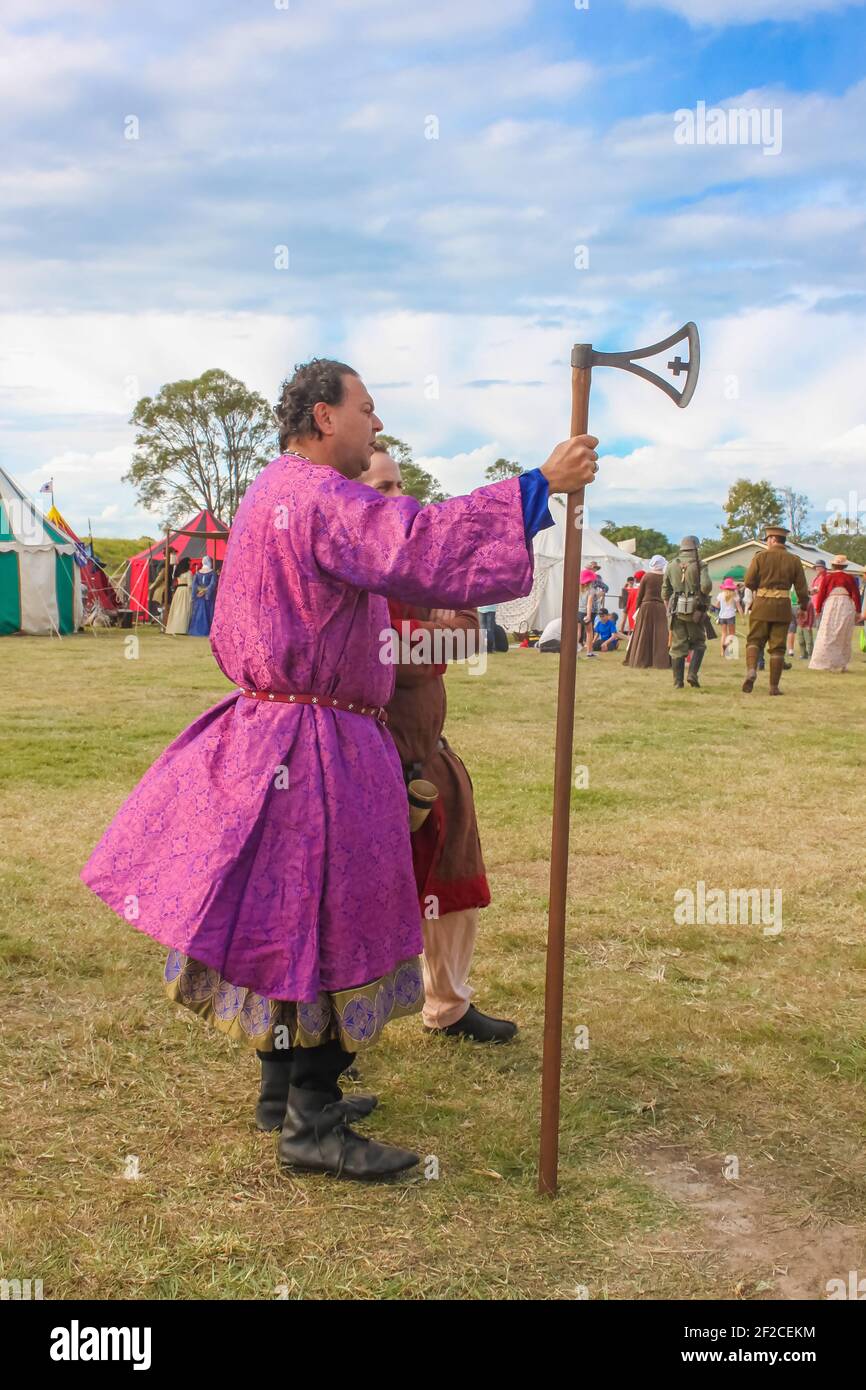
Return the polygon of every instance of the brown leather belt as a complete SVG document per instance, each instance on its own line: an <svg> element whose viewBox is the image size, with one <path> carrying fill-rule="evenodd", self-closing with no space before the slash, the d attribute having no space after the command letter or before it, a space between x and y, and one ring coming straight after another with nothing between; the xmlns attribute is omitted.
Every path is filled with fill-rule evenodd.
<svg viewBox="0 0 866 1390"><path fill-rule="evenodd" d="M324 696L306 692L301 693L297 692L289 693L241 688L240 693L245 697L267 702L275 701L285 703L317 706L376 718L382 725L387 724L387 713L384 707L369 707L357 702L346 702L330 696Z"/></svg>

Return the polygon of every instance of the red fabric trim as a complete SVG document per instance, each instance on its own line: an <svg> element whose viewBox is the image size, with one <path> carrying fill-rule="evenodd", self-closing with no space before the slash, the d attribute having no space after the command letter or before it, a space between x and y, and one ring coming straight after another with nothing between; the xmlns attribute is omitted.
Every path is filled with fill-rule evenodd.
<svg viewBox="0 0 866 1390"><path fill-rule="evenodd" d="M426 897L433 896L438 897L438 915L443 916L450 912L461 911L473 908L484 908L490 904L491 896L486 876L482 874L470 879L442 882L433 877L427 882Z"/></svg>
<svg viewBox="0 0 866 1390"><path fill-rule="evenodd" d="M467 879L441 880L436 877L435 866L439 861L445 840L446 822L444 807L437 801L422 826L411 835L413 863L420 908L423 916L427 898L434 895L438 900L438 915L442 916L450 912L485 907L491 902L491 896L488 881L483 873Z"/></svg>

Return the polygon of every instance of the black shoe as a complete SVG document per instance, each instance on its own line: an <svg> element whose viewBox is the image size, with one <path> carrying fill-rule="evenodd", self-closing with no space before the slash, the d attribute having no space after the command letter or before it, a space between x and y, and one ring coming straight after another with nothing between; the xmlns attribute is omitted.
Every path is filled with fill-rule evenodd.
<svg viewBox="0 0 866 1390"><path fill-rule="evenodd" d="M675 689L684 689L684 681L685 657L672 658L673 683Z"/></svg>
<svg viewBox="0 0 866 1390"><path fill-rule="evenodd" d="M262 1059L262 1088L255 1112L256 1127L263 1132L272 1132L281 1129L287 1106L290 1086L291 1062ZM355 1095L344 1100L341 1091L338 1097L346 1107L352 1120L358 1120L370 1114L377 1104L377 1097L370 1095Z"/></svg>
<svg viewBox="0 0 866 1390"><path fill-rule="evenodd" d="M482 1013L471 1004L461 1019L443 1029L426 1029L427 1032L453 1037L464 1037L476 1042L504 1043L509 1041L518 1033L517 1025L510 1021L493 1018Z"/></svg>
<svg viewBox="0 0 866 1390"><path fill-rule="evenodd" d="M349 1102L333 1099L330 1094L291 1087L278 1145L279 1165L288 1170L328 1173L341 1178L368 1181L391 1177L420 1163L419 1155L397 1147L376 1142L354 1132L349 1126Z"/></svg>

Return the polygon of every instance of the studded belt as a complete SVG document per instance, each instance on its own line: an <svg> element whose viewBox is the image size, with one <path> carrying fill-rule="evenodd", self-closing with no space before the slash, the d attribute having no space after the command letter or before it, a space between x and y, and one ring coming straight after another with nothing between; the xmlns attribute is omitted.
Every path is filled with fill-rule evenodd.
<svg viewBox="0 0 866 1390"><path fill-rule="evenodd" d="M384 707L368 707L359 702L347 702L331 696L319 695L306 692L301 693L297 692L289 693L241 688L240 692L243 696L265 702L277 702L302 705L310 705L373 717L383 724L387 724L387 713Z"/></svg>

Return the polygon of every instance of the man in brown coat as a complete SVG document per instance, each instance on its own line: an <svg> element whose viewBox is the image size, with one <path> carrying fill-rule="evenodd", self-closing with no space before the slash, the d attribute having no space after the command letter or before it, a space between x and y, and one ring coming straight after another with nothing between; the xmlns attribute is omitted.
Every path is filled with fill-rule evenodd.
<svg viewBox="0 0 866 1390"><path fill-rule="evenodd" d="M424 939L423 969L425 992L423 1019L426 1031L483 1043L507 1043L518 1031L514 1022L489 1016L474 1006L468 980L478 929L479 910L491 902L477 827L472 786L467 770L443 734L447 705L444 676L447 660L484 653L477 610L435 610L389 601L392 625L401 641L393 698L387 708L389 730L395 742L407 781L418 778L435 784L440 794L423 826L412 835L413 858ZM364 481L387 497L403 495L399 466L385 451L374 452Z"/></svg>
<svg viewBox="0 0 866 1390"><path fill-rule="evenodd" d="M750 610L746 657L746 676L742 688L747 694L753 690L757 674L757 664L766 643L769 653L770 695L781 695L780 682L785 660L786 639L792 616L790 593L792 585L802 608L808 608L809 592L804 570L800 559L786 550L787 529L780 526L770 526L765 531L766 550L755 555L750 564L744 580L745 585L754 595Z"/></svg>

